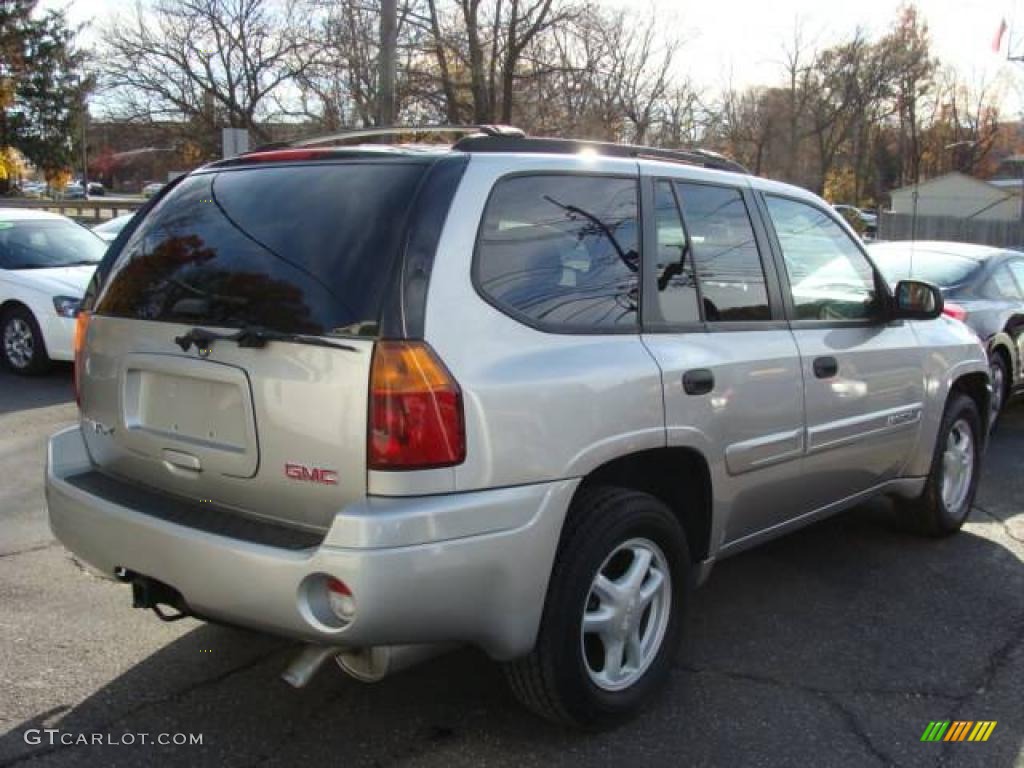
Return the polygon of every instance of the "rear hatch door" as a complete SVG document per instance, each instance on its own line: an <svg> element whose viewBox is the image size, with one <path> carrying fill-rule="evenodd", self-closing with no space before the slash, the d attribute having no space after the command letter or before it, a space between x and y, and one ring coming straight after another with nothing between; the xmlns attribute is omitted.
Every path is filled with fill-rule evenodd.
<svg viewBox="0 0 1024 768"><path fill-rule="evenodd" d="M80 379L84 430L91 457L102 471L152 488L286 524L324 530L340 507L365 496L367 392L374 339L403 238L405 216L427 165L411 160L367 160L267 165L201 172L183 181L155 206L124 244L96 296Z"/></svg>

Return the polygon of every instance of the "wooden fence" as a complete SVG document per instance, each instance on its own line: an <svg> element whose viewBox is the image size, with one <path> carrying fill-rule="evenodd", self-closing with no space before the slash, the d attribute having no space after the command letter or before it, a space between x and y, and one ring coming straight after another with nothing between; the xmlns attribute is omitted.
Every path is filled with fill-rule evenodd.
<svg viewBox="0 0 1024 768"><path fill-rule="evenodd" d="M878 234L878 240L940 240L973 243L1001 247L1024 248L1024 225L1019 221L969 219L949 216L920 216L914 217L910 214L897 214L882 211L880 215Z"/></svg>
<svg viewBox="0 0 1024 768"><path fill-rule="evenodd" d="M67 216L87 225L102 222L126 213L134 212L144 204L145 200L113 200L109 201L98 198L55 201L17 198L0 198L0 208L24 208L49 211Z"/></svg>

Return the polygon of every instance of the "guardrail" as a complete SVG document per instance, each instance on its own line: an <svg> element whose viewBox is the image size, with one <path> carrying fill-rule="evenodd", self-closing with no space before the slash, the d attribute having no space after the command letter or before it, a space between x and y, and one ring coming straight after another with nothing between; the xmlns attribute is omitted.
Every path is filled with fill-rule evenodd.
<svg viewBox="0 0 1024 768"><path fill-rule="evenodd" d="M105 200L101 198L64 200L43 200L19 198L0 198L0 208L18 208L50 211L64 215L86 224L98 223L126 213L134 212L145 203L145 199L133 200Z"/></svg>

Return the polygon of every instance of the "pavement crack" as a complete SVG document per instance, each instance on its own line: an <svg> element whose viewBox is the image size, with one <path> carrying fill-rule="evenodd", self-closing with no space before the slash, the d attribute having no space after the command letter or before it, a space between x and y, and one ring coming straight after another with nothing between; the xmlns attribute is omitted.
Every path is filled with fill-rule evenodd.
<svg viewBox="0 0 1024 768"><path fill-rule="evenodd" d="M0 559L4 559L40 551L59 546L59 542L55 541L52 541L47 543L36 545L19 550L0 553Z"/></svg>
<svg viewBox="0 0 1024 768"><path fill-rule="evenodd" d="M978 504L974 504L972 508L980 512L994 522L1000 525L1006 535L1015 541L1024 544L1024 538L1015 534L1009 525L1007 521L990 512Z"/></svg>
<svg viewBox="0 0 1024 768"><path fill-rule="evenodd" d="M795 690L810 695L822 696L849 695L898 696L911 696L943 699L958 702L971 692L955 692L933 689L877 688L867 687L829 688L804 684L770 676L711 667L698 667L680 664L676 667L695 674L710 674L736 680L763 684L785 689Z"/></svg>
<svg viewBox="0 0 1024 768"><path fill-rule="evenodd" d="M278 647L261 654L244 663L226 670L212 677L206 678L161 696L144 701L127 712L122 713L105 722L94 725L86 725L79 732L99 733L109 731L122 722L158 706L178 701L199 690L215 686L236 675L258 666L282 651L284 647ZM0 761L0 768L8 768L75 746L73 742L68 744L54 744L26 752L4 761ZM27 726L33 724L31 720L23 724Z"/></svg>
<svg viewBox="0 0 1024 768"><path fill-rule="evenodd" d="M824 702L839 715L846 728L881 765L890 766L896 764L894 760L876 746L852 710L843 704L837 696L842 695L912 695L957 700L958 697L945 693L930 691L925 692L894 689L876 689L864 688L836 689L813 686L781 679L766 675L715 668L701 668L677 663L676 667L696 674L708 674L746 682L751 682L790 691L797 691L820 700Z"/></svg>
<svg viewBox="0 0 1024 768"><path fill-rule="evenodd" d="M849 732L854 735L867 751L881 764L885 766L897 765L895 761L889 756L878 748L868 734L853 711L847 707L835 696L831 694L821 694L821 698L831 706L839 715Z"/></svg>

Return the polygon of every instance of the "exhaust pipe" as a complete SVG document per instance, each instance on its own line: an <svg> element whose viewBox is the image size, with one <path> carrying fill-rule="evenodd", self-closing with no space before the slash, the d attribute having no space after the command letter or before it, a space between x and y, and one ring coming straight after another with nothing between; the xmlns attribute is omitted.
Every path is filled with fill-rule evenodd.
<svg viewBox="0 0 1024 768"><path fill-rule="evenodd" d="M305 646L299 654L293 660L282 674L282 678L289 684L296 688L301 688L308 684L315 674L329 658L338 654L342 650L334 646L324 646L311 644Z"/></svg>
<svg viewBox="0 0 1024 768"><path fill-rule="evenodd" d="M336 656L336 660L341 669L354 678L362 682L369 683L377 682L389 675L409 668L427 660L447 652L455 648L454 644L441 644L437 645L410 645L376 646L367 648L348 650Z"/></svg>
<svg viewBox="0 0 1024 768"><path fill-rule="evenodd" d="M303 688L330 657L334 656L340 668L350 676L364 683L377 682L390 675L452 650L457 646L453 644L376 646L364 648L348 649L336 646L311 645L304 647L282 675L283 679L295 688Z"/></svg>

